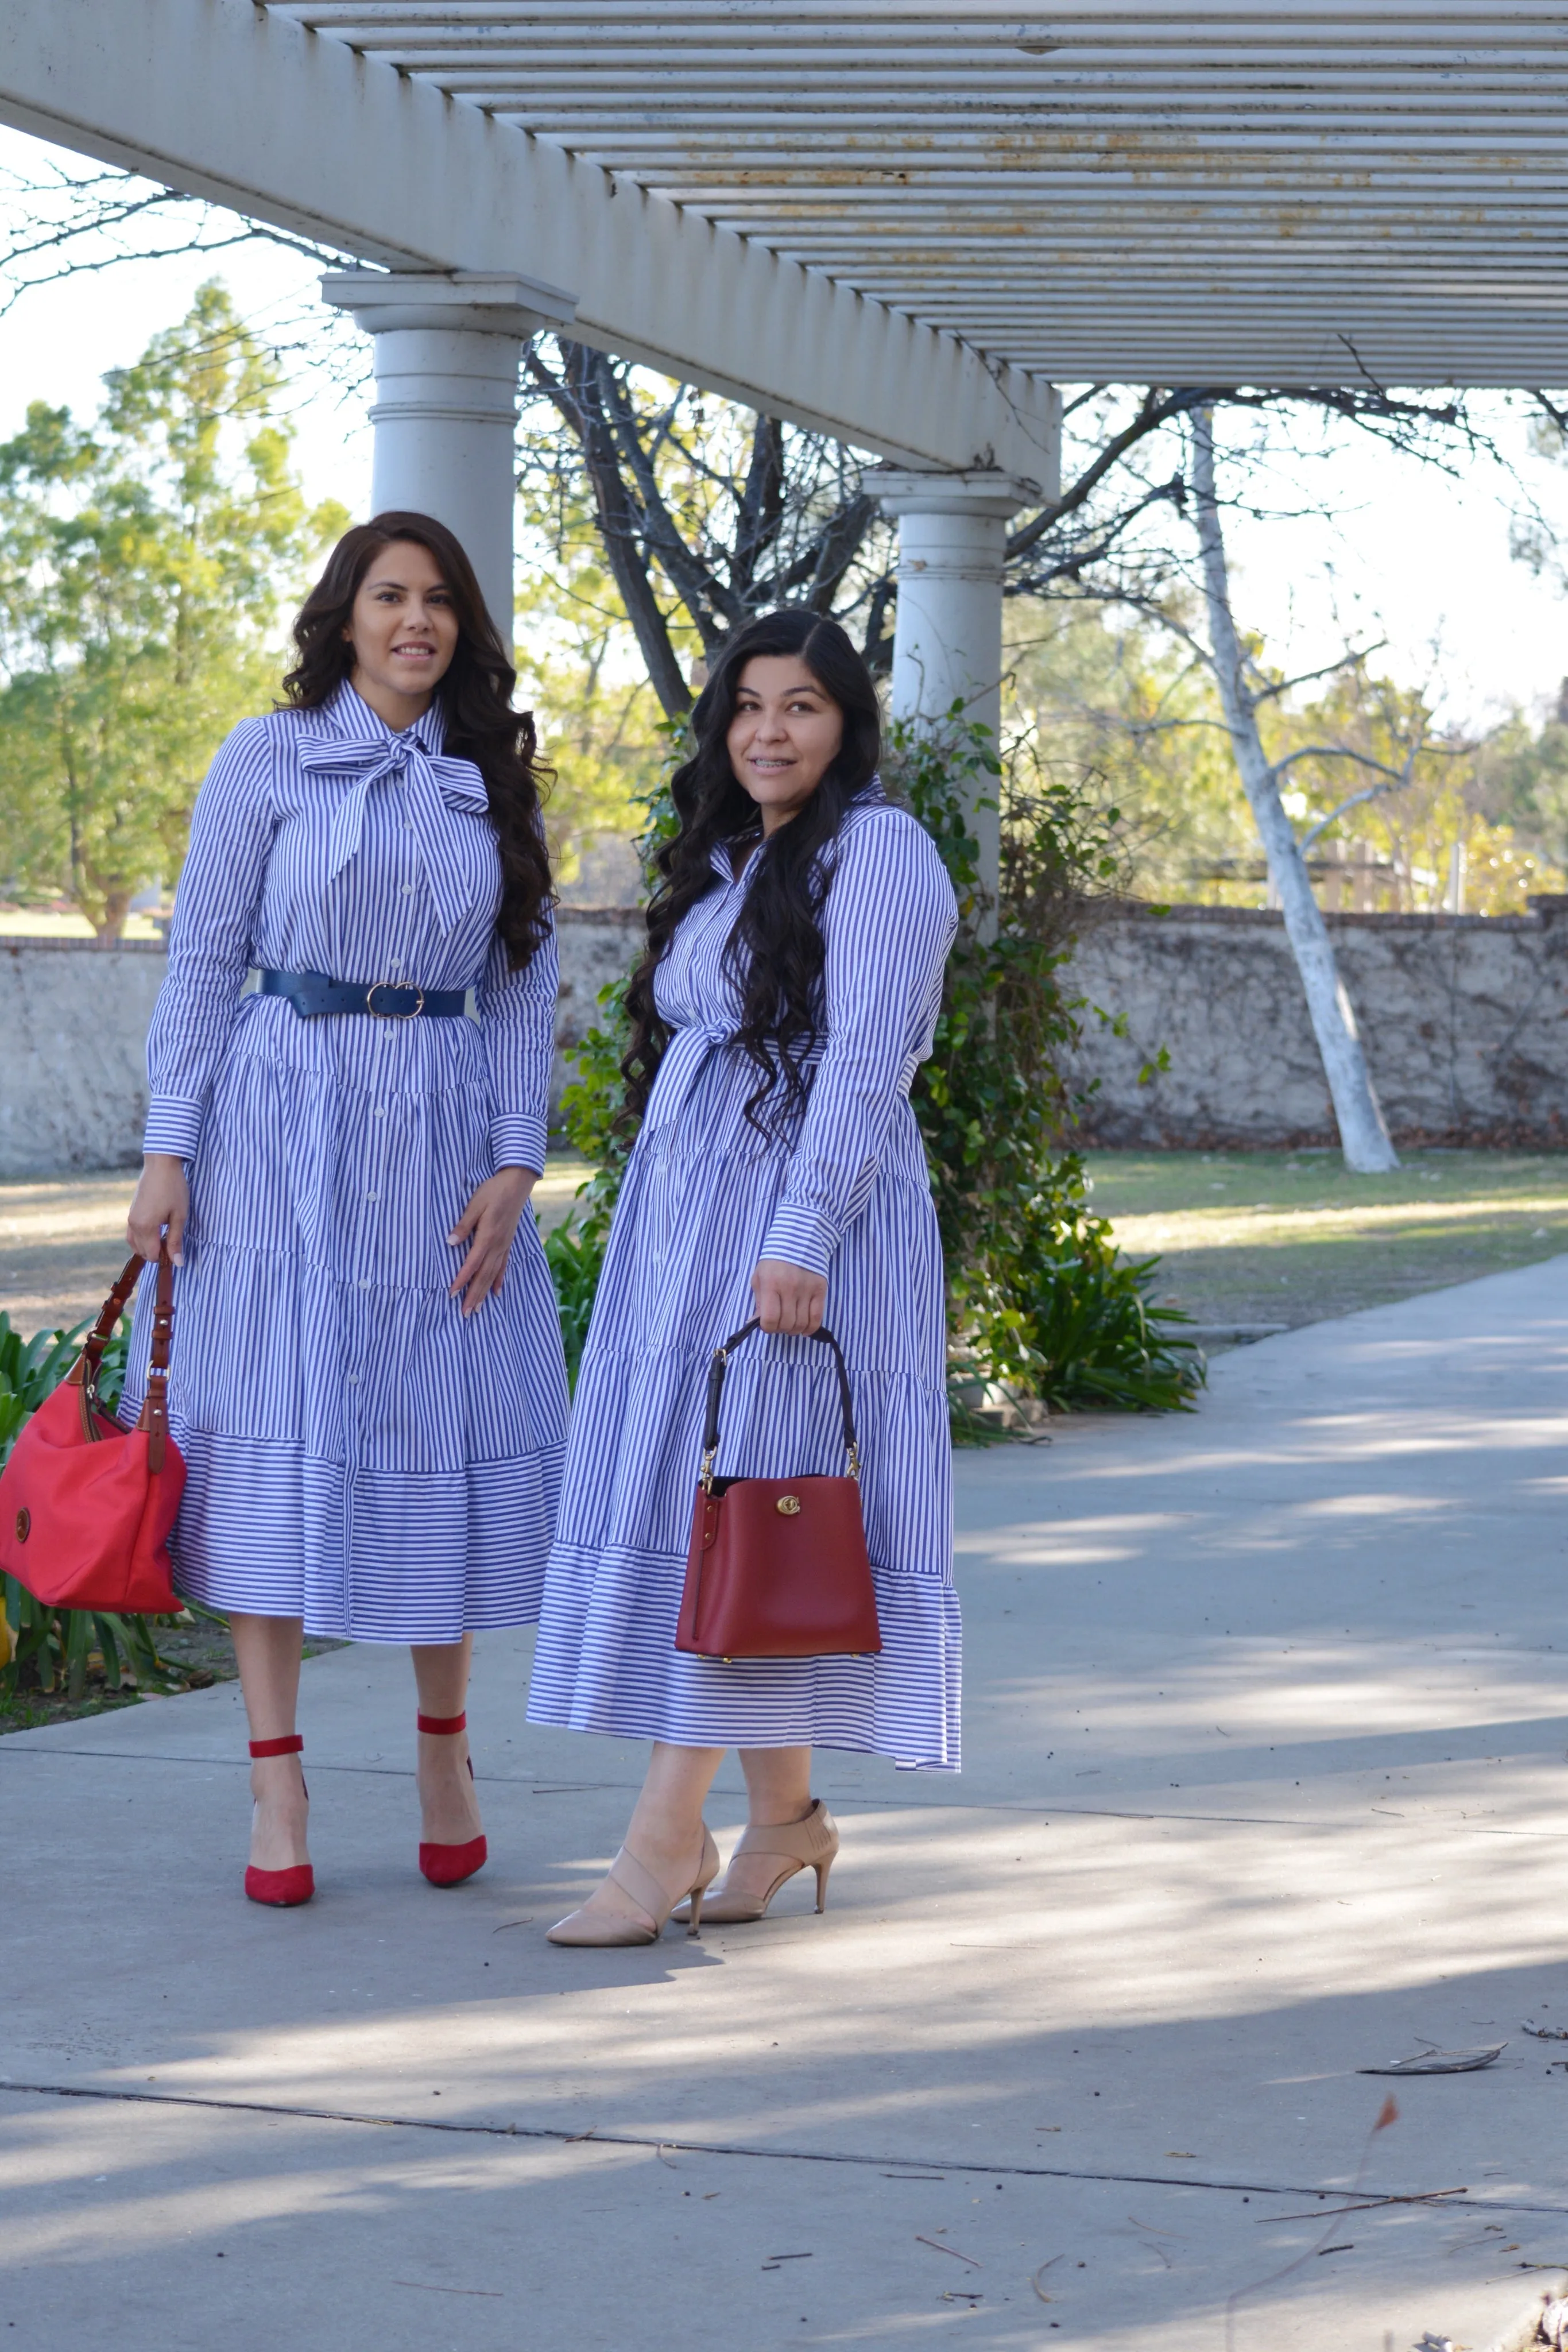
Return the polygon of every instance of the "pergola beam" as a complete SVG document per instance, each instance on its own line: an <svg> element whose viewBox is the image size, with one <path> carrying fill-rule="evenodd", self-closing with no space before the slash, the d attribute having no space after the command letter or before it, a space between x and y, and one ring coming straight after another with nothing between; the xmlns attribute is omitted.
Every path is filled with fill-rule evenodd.
<svg viewBox="0 0 1568 2352"><path fill-rule="evenodd" d="M1045 484L1054 465L1056 404L1049 384L1028 373L985 361L960 340L880 305L521 132L249 0L140 0L62 9L57 0L11 0L0 29L0 120L369 259L402 269L509 274L573 303L582 338L907 464L945 468L994 463Z"/></svg>
<svg viewBox="0 0 1568 2352"><path fill-rule="evenodd" d="M1015 48L1032 32L1053 43L1085 37L1125 37L1139 27L1180 34L1185 41L1236 26L1299 41L1301 19L1340 29L1355 39L1444 30L1485 32L1489 40L1561 27L1558 0L1341 0L1339 6L1270 5L1265 0L1071 0L1071 5L997 6L994 0L857 0L853 20L857 28L889 24L902 31L927 21L946 35L956 25ZM833 0L545 0L519 5L509 0L268 0L277 14L316 25L329 24L344 38L396 22L438 25L660 25L676 28L714 28L738 35L743 27L846 23L845 10Z"/></svg>
<svg viewBox="0 0 1568 2352"><path fill-rule="evenodd" d="M1055 432L1050 380L1500 384L1568 383L1568 304L1556 290L1568 236L1568 6L1559 0L14 0L0 41L0 112L400 269L511 273L567 296L583 338L919 466L1048 480Z"/></svg>

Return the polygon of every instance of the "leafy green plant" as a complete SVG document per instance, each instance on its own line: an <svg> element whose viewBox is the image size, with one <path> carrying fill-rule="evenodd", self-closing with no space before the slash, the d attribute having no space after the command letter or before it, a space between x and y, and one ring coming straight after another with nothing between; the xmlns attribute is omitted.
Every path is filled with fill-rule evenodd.
<svg viewBox="0 0 1568 2352"><path fill-rule="evenodd" d="M610 1214L606 1210L589 1215L580 1225L563 1224L554 1229L545 1239L545 1254L556 1291L570 1386L575 1388L592 1306L601 1270Z"/></svg>
<svg viewBox="0 0 1568 2352"><path fill-rule="evenodd" d="M9 1315L0 1309L0 1464L5 1459L25 1421L68 1371L75 1357L79 1335L57 1331L26 1339L11 1327Z"/></svg>
<svg viewBox="0 0 1568 2352"><path fill-rule="evenodd" d="M1204 1377L1203 1357L1177 1328L1187 1318L1149 1297L1157 1261L1122 1258L1107 1220L1093 1215L1082 1157L1066 1146L1080 1106L1061 1071L1090 1022L1122 1024L1070 990L1064 970L1092 898L1113 886L1120 869L1114 807L1097 807L1071 782L1053 779L1017 753L1005 772L991 735L956 707L940 729L891 730L889 782L936 839L958 895L960 919L932 1055L918 1070L911 1097L924 1137L947 1269L951 1363L962 1392L981 1381L1062 1410L1087 1405L1182 1409ZM986 898L971 812L979 805L998 809L1001 834L1000 886L995 904Z"/></svg>
<svg viewBox="0 0 1568 2352"><path fill-rule="evenodd" d="M153 336L139 360L110 375L99 416L90 425L44 402L30 403L20 430L0 445L0 872L28 902L68 895L105 942L120 937L133 895L152 877L174 874L183 857L195 788L218 743L242 715L266 704L277 677L276 635L280 594L350 520L335 500L309 511L289 465L290 437L278 365L215 279L201 287L180 325Z"/></svg>
<svg viewBox="0 0 1568 2352"><path fill-rule="evenodd" d="M10 1699L27 1687L76 1701L85 1696L89 1675L101 1671L107 1689L165 1686L172 1671L160 1654L153 1628L159 1623L177 1622L103 1612L56 1608L39 1601L13 1578L5 1578L6 1613L12 1624L13 1659L0 1673L0 1703Z"/></svg>
<svg viewBox="0 0 1568 2352"><path fill-rule="evenodd" d="M597 999L601 1016L573 1050L574 1076L562 1090L561 1119L573 1148L597 1171L581 1192L588 1218L598 1213L609 1219L633 1139L623 1112L624 1087L620 1065L631 1041L625 1001L630 973L601 990Z"/></svg>
<svg viewBox="0 0 1568 2352"><path fill-rule="evenodd" d="M12 1705L25 1688L77 1700L84 1696L90 1674L101 1672L108 1689L167 1685L172 1670L159 1654L153 1627L174 1620L61 1609L40 1601L13 1577L4 1578L5 1641L0 1643L0 1704ZM0 1309L0 1467L27 1419L63 1380L77 1357L85 1326L23 1339ZM104 1351L99 1396L111 1411L124 1381L131 1323L124 1318Z"/></svg>

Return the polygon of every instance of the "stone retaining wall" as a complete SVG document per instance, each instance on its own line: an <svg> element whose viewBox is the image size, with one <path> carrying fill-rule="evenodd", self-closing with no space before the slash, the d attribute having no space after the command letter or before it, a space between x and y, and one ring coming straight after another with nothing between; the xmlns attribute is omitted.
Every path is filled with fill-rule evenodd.
<svg viewBox="0 0 1568 2352"><path fill-rule="evenodd" d="M1337 1137L1306 1006L1279 913L1179 906L1164 915L1126 905L1102 918L1084 937L1069 970L1073 984L1105 1012L1125 1015L1127 1034L1120 1039L1091 1019L1074 1076L1100 1082L1084 1121L1084 1136L1104 1145L1158 1149L1270 1148L1333 1142ZM1397 1142L1494 1146L1568 1146L1568 920L1556 909L1518 918L1330 914L1325 918L1385 1117ZM1165 1046L1171 1067L1140 1086L1139 1072Z"/></svg>
<svg viewBox="0 0 1568 2352"><path fill-rule="evenodd" d="M1328 1097L1281 916L1259 911L1182 907L1164 916L1127 905L1103 916L1085 936L1069 971L1073 985L1108 1013L1125 1015L1124 1038L1091 1018L1074 1079L1098 1083L1084 1122L1085 1139L1111 1146L1158 1149L1289 1147L1335 1140ZM1552 910L1522 918L1330 915L1327 919L1385 1114L1400 1142L1568 1147L1568 919ZM152 944L101 950L89 945L0 938L0 1176L46 1175L134 1165L146 1108L143 1039L166 960ZM598 991L627 968L641 929L636 910L566 908L559 911L562 981L557 1024L557 1092L562 1076L561 1054L592 1024ZM1140 1087L1139 1071L1165 1046L1172 1066Z"/></svg>

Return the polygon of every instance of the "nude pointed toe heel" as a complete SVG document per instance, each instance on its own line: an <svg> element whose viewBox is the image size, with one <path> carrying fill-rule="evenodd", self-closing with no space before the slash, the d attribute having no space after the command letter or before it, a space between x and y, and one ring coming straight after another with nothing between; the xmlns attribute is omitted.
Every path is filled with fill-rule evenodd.
<svg viewBox="0 0 1568 2352"><path fill-rule="evenodd" d="M298 1907L312 1899L315 1890L313 1869L308 1863L277 1870L267 1870L249 1864L245 1872L244 1891L249 1900L268 1907ZM297 1734L286 1738L249 1742L249 1752L253 1759L302 1752L303 1738Z"/></svg>
<svg viewBox="0 0 1568 2352"><path fill-rule="evenodd" d="M483 1869L487 1860L487 1842L483 1833L473 1839L454 1844L422 1840L419 1848L419 1868L429 1883L439 1887L459 1885ZM428 1736L455 1736L466 1729L465 1711L453 1717L434 1717L420 1713L417 1717L417 1730ZM471 1756L467 1760L470 1779L474 1778Z"/></svg>
<svg viewBox="0 0 1568 2352"><path fill-rule="evenodd" d="M623 1846L618 1851L607 1876L646 1916L646 1922L600 1917L580 1907L549 1929L546 1939L560 1947L606 1948L650 1945L658 1941L678 1902L682 1904L688 1937L699 1936L704 1895L720 1868L717 1849L705 1823L699 1861L693 1881L670 1892Z"/></svg>
<svg viewBox="0 0 1568 2352"><path fill-rule="evenodd" d="M816 1911L825 1911L828 1877L840 1848L839 1828L822 1801L817 1800L800 1822L748 1826L738 1842L731 1860L747 1853L764 1853L781 1864L762 1896L721 1891L707 1901L706 1916L710 1925L746 1924L762 1919L783 1884L805 1868L814 1869L816 1880Z"/></svg>

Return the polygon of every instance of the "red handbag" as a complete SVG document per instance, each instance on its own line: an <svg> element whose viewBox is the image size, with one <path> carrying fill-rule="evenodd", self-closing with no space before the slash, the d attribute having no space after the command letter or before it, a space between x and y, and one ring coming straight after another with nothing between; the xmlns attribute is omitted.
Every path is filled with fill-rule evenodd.
<svg viewBox="0 0 1568 2352"><path fill-rule="evenodd" d="M167 1428L167 1379L172 1317L172 1269L165 1248L159 1258L155 1315L146 1399L135 1429L126 1432L99 1406L97 1386L102 1354L144 1266L140 1255L130 1259L70 1372L24 1425L0 1479L0 1565L45 1605L129 1614L175 1614L183 1605L172 1588L168 1541L185 1482L185 1465Z"/></svg>
<svg viewBox="0 0 1568 2352"><path fill-rule="evenodd" d="M836 1339L824 1328L810 1336L831 1349L838 1378L846 1456L846 1475L771 1478L716 1478L720 1398L730 1352L761 1327L756 1318L715 1350L710 1367L700 1476L674 1647L681 1651L724 1661L880 1653L880 1630L862 1514L858 1452L846 1367Z"/></svg>

